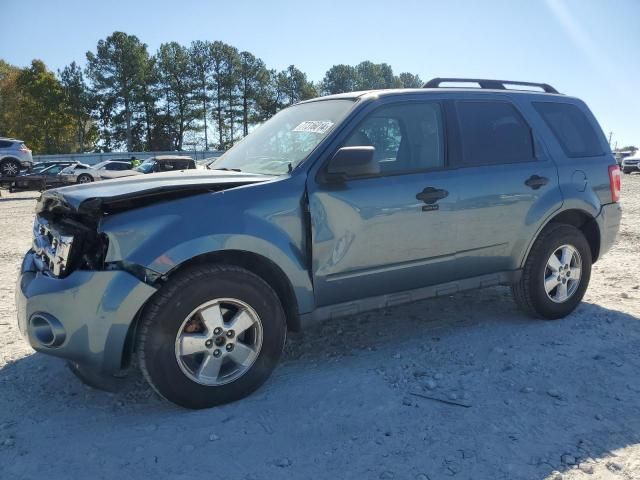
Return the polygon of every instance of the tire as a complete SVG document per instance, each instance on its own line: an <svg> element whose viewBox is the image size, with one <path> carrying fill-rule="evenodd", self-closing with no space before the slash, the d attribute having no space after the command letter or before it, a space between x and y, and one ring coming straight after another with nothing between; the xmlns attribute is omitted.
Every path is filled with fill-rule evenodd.
<svg viewBox="0 0 640 480"><path fill-rule="evenodd" d="M516 304L524 311L532 316L549 320L562 318L571 313L581 301L589 284L592 262L592 258L590 246L581 231L571 225L561 224L550 224L544 229L536 240L527 258L520 280L512 286L512 291ZM551 261L552 254L556 255L557 260L565 251L570 252L571 248L578 254L571 257L571 265L567 278L562 275L567 273L562 264L562 270L552 270L547 263ZM574 267L579 259L579 281L571 280L571 275L576 276ZM559 289L555 288L547 294L547 288L552 287L561 276L564 282L557 283ZM565 292L570 293L566 299L562 300L563 288L560 283L566 286ZM547 278L549 283L545 282Z"/></svg>
<svg viewBox="0 0 640 480"><path fill-rule="evenodd" d="M90 183L94 181L92 176L88 174L80 174L77 179L77 183L80 184L86 183Z"/></svg>
<svg viewBox="0 0 640 480"><path fill-rule="evenodd" d="M13 177L17 176L20 171L21 167L20 163L17 159L9 158L10 159L5 159L0 162L0 176L9 177Z"/></svg>
<svg viewBox="0 0 640 480"><path fill-rule="evenodd" d="M158 394L173 403L191 409L207 408L241 399L258 389L269 377L280 359L286 338L286 323L284 311L277 295L267 283L255 274L239 267L213 264L194 266L177 273L156 293L145 307L141 316L137 347L138 364L145 378ZM229 340L230 331L241 310L248 316L257 316L257 322ZM189 337L208 338L206 348L199 344L197 353L181 355L183 336ZM219 333L201 320L207 317L207 312L223 312L223 332ZM210 377L197 377L206 362L221 362L222 367ZM241 354L252 341L253 360L246 365L236 364L235 355ZM228 351L230 343L235 350ZM216 359L216 349L221 357ZM195 313L198 309L205 314Z"/></svg>

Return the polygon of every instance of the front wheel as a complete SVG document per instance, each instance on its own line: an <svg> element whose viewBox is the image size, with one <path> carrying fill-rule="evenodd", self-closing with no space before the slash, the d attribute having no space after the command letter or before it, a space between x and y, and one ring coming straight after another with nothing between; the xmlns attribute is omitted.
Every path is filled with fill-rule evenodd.
<svg viewBox="0 0 640 480"><path fill-rule="evenodd" d="M206 408L234 401L249 395L265 382L276 366L283 350L286 334L285 314L277 296L271 287L258 276L239 267L220 265L203 265L185 269L167 282L143 310L137 348L139 364L146 379L157 392L169 401L188 408Z"/></svg>
<svg viewBox="0 0 640 480"><path fill-rule="evenodd" d="M544 229L532 247L524 267L520 280L512 286L513 297L520 308L531 315L547 319L556 319L564 317L573 311L582 300L590 279L592 260L590 246L581 231L571 225L561 224L551 224Z"/></svg>

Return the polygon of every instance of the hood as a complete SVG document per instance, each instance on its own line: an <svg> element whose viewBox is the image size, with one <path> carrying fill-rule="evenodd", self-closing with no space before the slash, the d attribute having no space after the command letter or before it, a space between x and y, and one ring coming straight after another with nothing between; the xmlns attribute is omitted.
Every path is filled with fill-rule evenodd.
<svg viewBox="0 0 640 480"><path fill-rule="evenodd" d="M229 171L197 170L180 171L150 174L76 185L45 191L38 201L36 212L67 213L87 214L93 216L138 208L153 203L202 193L219 191L241 186L272 180L277 177Z"/></svg>

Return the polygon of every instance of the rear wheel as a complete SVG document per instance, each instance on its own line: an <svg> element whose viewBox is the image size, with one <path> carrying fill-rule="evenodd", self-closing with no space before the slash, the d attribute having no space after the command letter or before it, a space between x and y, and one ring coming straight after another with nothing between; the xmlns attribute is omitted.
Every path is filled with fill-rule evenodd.
<svg viewBox="0 0 640 480"><path fill-rule="evenodd" d="M89 183L93 182L93 179L91 175L87 174L80 174L77 179L77 183L81 184L85 183Z"/></svg>
<svg viewBox="0 0 640 480"><path fill-rule="evenodd" d="M206 408L240 399L255 391L270 375L277 364L283 350L286 333L285 315L277 295L259 276L238 267L218 265L203 265L189 268L168 281L144 309L137 349L139 364L146 379L159 394L170 401L187 408Z"/></svg>
<svg viewBox="0 0 640 480"><path fill-rule="evenodd" d="M520 280L511 287L516 302L521 309L534 316L549 319L561 318L572 312L582 300L590 279L592 260L590 247L582 232L573 226L562 224L551 224L545 228L533 245L526 262Z"/></svg>
<svg viewBox="0 0 640 480"><path fill-rule="evenodd" d="M12 177L17 176L20 171L21 166L20 162L16 159L9 158L1 161L0 164L0 175L7 177Z"/></svg>

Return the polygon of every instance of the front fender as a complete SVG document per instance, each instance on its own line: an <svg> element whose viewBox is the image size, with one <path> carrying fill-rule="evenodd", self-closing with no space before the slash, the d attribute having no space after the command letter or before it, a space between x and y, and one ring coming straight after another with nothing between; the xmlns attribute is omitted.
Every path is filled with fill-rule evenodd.
<svg viewBox="0 0 640 480"><path fill-rule="evenodd" d="M166 274L188 260L206 254L231 250L246 252L265 257L278 266L289 280L296 296L298 311L304 313L311 311L314 306L312 283L306 265L304 244L305 238L301 200L303 189L283 188L286 181L260 184L219 192L202 194L153 205L104 218L101 224L101 231L110 239L106 262L124 261L142 266L161 274ZM296 187L293 177L287 187Z"/></svg>

